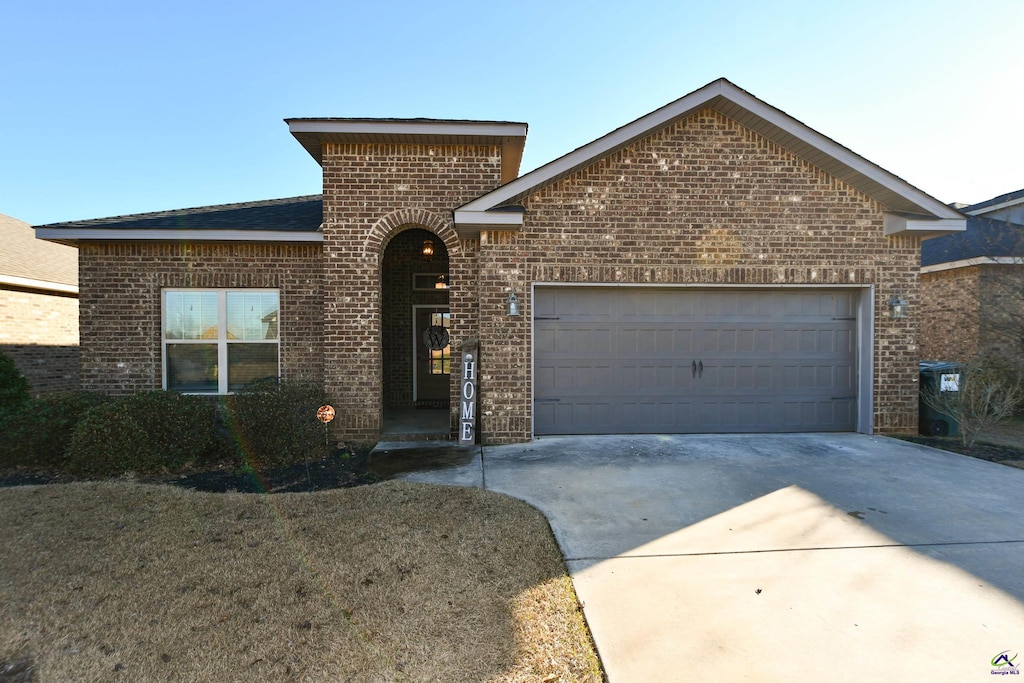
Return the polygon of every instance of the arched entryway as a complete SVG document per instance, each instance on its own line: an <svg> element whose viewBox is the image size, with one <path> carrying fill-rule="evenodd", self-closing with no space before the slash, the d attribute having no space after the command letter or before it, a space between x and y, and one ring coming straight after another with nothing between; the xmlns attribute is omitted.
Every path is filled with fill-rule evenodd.
<svg viewBox="0 0 1024 683"><path fill-rule="evenodd" d="M448 339L450 316L448 296L449 254L442 240L431 231L418 227L411 227L395 234L385 247L381 267L381 331L383 374L384 435L426 435L447 436L449 431L451 348Z"/></svg>

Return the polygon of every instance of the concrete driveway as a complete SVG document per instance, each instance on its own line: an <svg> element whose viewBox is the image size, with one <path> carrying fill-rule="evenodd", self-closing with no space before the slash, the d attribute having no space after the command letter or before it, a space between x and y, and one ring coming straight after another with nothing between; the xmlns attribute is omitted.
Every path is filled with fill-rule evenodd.
<svg viewBox="0 0 1024 683"><path fill-rule="evenodd" d="M1024 657L1004 663L1024 651L1024 471L887 438L852 434L820 435L555 437L526 444L475 449L462 467L401 475L412 480L480 486L525 500L545 513L559 542L611 683L722 680L984 680L1024 669Z"/></svg>

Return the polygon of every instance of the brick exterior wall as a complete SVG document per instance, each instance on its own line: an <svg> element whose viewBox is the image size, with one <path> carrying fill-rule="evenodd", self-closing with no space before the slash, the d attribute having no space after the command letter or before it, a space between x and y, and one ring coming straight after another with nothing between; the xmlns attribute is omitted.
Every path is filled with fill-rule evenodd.
<svg viewBox="0 0 1024 683"><path fill-rule="evenodd" d="M280 292L280 353L282 377L320 380L323 376L322 255L320 244L221 244L87 243L80 244L79 257L80 304L83 311L81 330L81 388L119 395L162 387L161 289L175 287L214 288L278 288Z"/></svg>
<svg viewBox="0 0 1024 683"><path fill-rule="evenodd" d="M455 308L471 296L473 266L466 262L468 253L453 231L451 210L497 187L500 182L500 151L498 147L410 144L328 144L323 147L324 239L324 287L323 314L325 334L324 359L326 390L340 417L332 423L334 435L353 441L377 441L382 427L383 385L381 301L381 266L386 247L393 237L408 228L421 228L436 234L449 255L452 348L476 333L475 306ZM453 399L457 389L452 381Z"/></svg>
<svg viewBox="0 0 1024 683"><path fill-rule="evenodd" d="M1024 347L1024 309L1021 302L1024 294L1024 264L998 264L992 263L921 274L921 359L965 361L977 355L998 357L1013 363L1021 364Z"/></svg>
<svg viewBox="0 0 1024 683"><path fill-rule="evenodd" d="M708 109L669 127L525 199L526 223L522 233L482 233L480 244L478 285L481 350L481 431L487 444L530 439L531 389L531 286L532 282L739 284L758 286L803 284L876 286L875 323L875 430L883 433L917 431L917 316L897 321L888 317L887 297L898 291L918 311L919 239L884 237L882 208L867 197L729 119ZM510 288L520 296L524 315L517 319L505 316L503 302Z"/></svg>
<svg viewBox="0 0 1024 683"><path fill-rule="evenodd" d="M22 289L0 288L0 351L13 359L18 369L29 381L34 394L78 389L79 343L78 299L74 294L64 295L51 292Z"/></svg>
<svg viewBox="0 0 1024 683"><path fill-rule="evenodd" d="M976 266L921 274L921 329L920 358L924 360L961 360L975 356L979 349L978 297L981 268Z"/></svg>
<svg viewBox="0 0 1024 683"><path fill-rule="evenodd" d="M447 253L452 349L471 338L480 339L480 431L485 444L525 441L531 437L532 391L531 286L538 282L776 286L793 285L854 286L874 293L874 430L883 433L917 431L917 337L923 304L918 290L920 239L913 237L884 237L881 205L753 132L709 109L680 121L524 199L526 222L522 233L483 231L479 239L460 241L452 226L452 210L499 186L501 163L499 147L411 144L325 144L322 152L324 205L323 245L223 244L81 244L80 255L82 323L82 387L118 394L161 386L160 293L164 287L274 287L280 289L282 375L321 378L339 417L331 425L332 435L348 441L377 441L381 432L383 407L407 405L411 398L411 307L415 302L436 303L437 294L410 291L422 236L433 233L438 254ZM890 319L886 299L896 292L910 303L911 316L901 320ZM523 316L507 317L504 302L510 290L520 297ZM458 363L450 386L452 425L458 421Z"/></svg>

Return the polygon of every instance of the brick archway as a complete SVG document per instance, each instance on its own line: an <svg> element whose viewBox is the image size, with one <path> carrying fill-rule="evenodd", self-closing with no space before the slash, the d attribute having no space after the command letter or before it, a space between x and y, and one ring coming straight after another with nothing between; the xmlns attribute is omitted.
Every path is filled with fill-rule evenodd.
<svg viewBox="0 0 1024 683"><path fill-rule="evenodd" d="M382 262L384 251L387 245L395 235L408 229L417 228L428 230L439 237L451 256L459 252L459 241L450 220L430 211L422 209L400 209L381 217L371 228L365 242L367 255L375 254L379 263Z"/></svg>

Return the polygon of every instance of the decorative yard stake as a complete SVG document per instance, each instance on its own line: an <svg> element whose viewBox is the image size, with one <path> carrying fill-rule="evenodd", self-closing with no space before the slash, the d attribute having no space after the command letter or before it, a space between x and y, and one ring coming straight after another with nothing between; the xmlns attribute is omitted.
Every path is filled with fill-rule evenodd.
<svg viewBox="0 0 1024 683"><path fill-rule="evenodd" d="M477 387L479 342L475 339L470 339L463 343L461 351L462 359L462 375L460 385L460 402L459 441L460 445L474 445L476 435L476 399Z"/></svg>
<svg viewBox="0 0 1024 683"><path fill-rule="evenodd" d="M325 441L325 445L329 443L329 435L328 424L335 418L335 409L329 405L322 405L317 410L316 417L324 425ZM313 488L309 469L308 452L306 458L307 479L309 483L311 492Z"/></svg>

